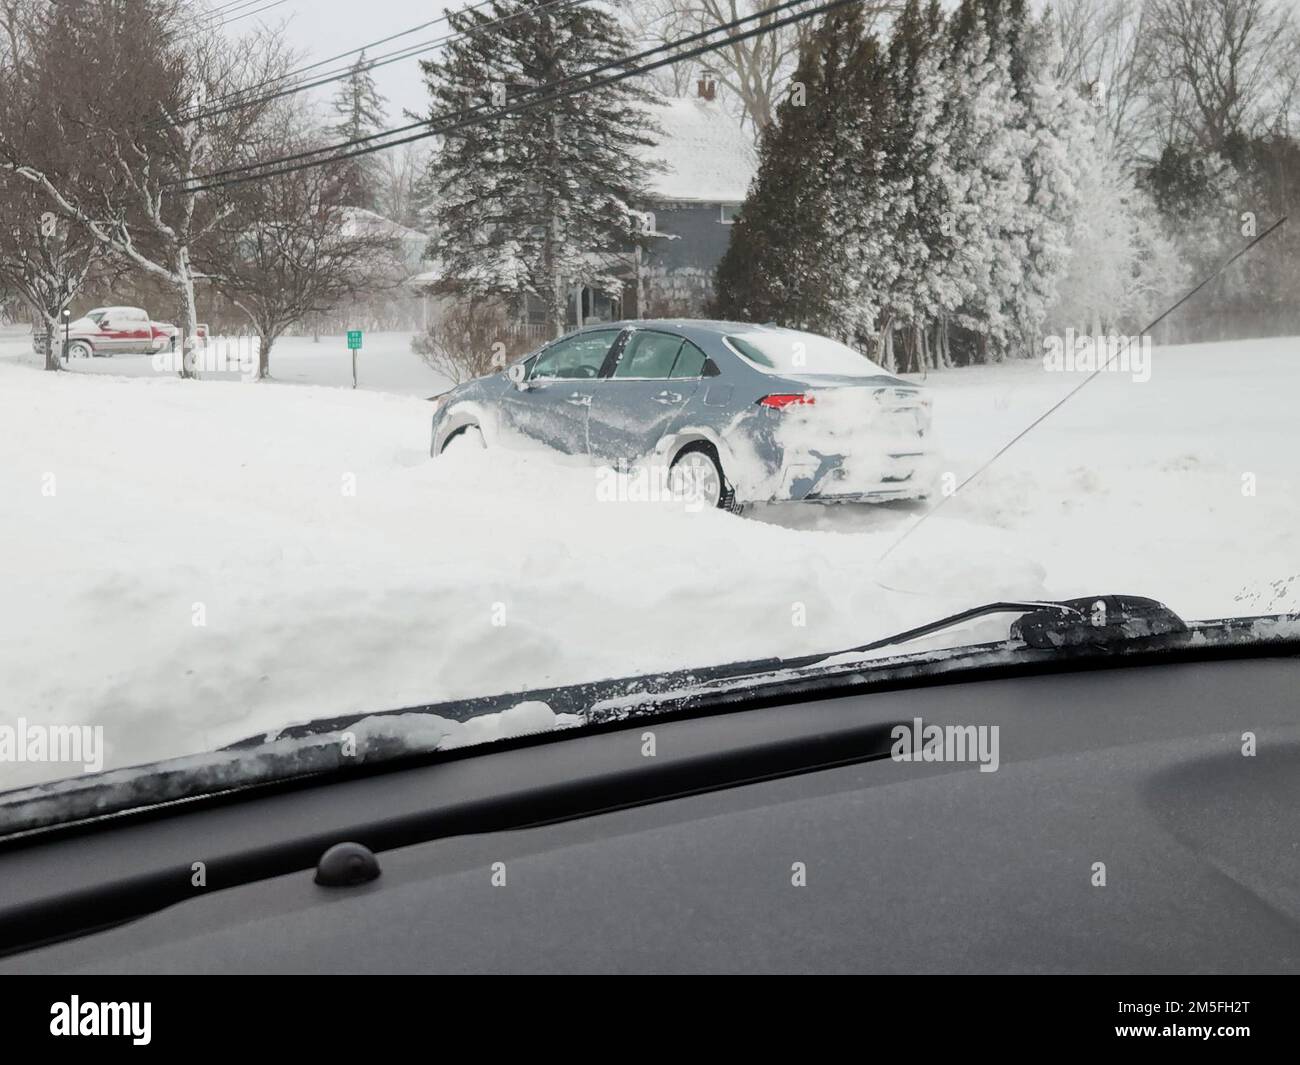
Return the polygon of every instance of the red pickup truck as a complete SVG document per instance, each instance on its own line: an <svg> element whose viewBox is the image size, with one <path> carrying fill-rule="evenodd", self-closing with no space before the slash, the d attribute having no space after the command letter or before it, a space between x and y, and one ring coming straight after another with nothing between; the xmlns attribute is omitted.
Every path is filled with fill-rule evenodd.
<svg viewBox="0 0 1300 1065"><path fill-rule="evenodd" d="M108 307L94 309L68 325L66 332L66 354L67 358L110 357L116 354L135 354L152 355L167 349L174 349L179 343L180 330L172 324L153 321L143 309L135 307ZM33 335L33 346L36 351L43 351L44 335ZM197 332L200 337L207 336L207 327L201 324ZM57 339L63 343L64 336Z"/></svg>

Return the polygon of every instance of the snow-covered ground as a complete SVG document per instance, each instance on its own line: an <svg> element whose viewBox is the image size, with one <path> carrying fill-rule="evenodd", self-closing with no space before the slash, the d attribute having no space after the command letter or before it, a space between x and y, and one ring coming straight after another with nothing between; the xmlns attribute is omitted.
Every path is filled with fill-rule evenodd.
<svg viewBox="0 0 1300 1065"><path fill-rule="evenodd" d="M427 397L447 389L448 382L411 353L411 333L364 333L362 350L358 356L358 388ZM344 336L322 337L317 341L309 337L282 337L272 350L272 374L277 383L326 385L352 388L352 362ZM148 356L120 355L109 358L77 359L67 365L72 373L109 376L159 377ZM0 363L39 366L41 361L31 351L30 331L26 327L0 326Z"/></svg>
<svg viewBox="0 0 1300 1065"><path fill-rule="evenodd" d="M1188 618L1297 609L1300 580L1273 587L1300 572L1300 339L1157 348L1150 382L1104 374L917 530L882 564L879 555L923 514L917 507L770 507L743 518L667 503L602 502L594 470L543 452L500 450L428 459L429 396L444 387L397 336L366 339L359 390L322 386L350 384L350 363L341 338L287 340L272 361L277 378L303 387L159 378L143 359L96 360L59 375L35 371L25 336L0 334L0 674L7 722L104 726L108 767L194 752L309 718L679 667L845 648L995 597L1056 597L1122 591L1159 597ZM947 469L958 481L1080 380L1020 363L933 374L936 438ZM0 763L0 789L66 773L67 767ZM1004 635L1005 618L951 635L950 642Z"/></svg>

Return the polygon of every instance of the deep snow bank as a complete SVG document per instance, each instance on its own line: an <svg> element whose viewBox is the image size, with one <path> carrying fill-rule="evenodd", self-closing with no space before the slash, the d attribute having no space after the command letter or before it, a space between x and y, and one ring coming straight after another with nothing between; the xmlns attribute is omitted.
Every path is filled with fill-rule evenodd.
<svg viewBox="0 0 1300 1065"><path fill-rule="evenodd" d="M737 659L808 653L854 645L988 599L1125 591L1160 597L1190 618L1286 608L1300 564L1300 476L1293 461L1300 429L1293 411L1300 370L1295 340L1158 350L1151 383L1103 377L910 537L882 568L875 559L920 513L910 508L770 508L750 518L692 511L682 504L610 502L585 464L531 451L463 452L442 462L427 459L429 406L417 398L337 389L46 373L0 364L0 667L7 719L104 726L109 767L186 754L311 718ZM947 470L960 479L1077 380L1024 364L934 375L935 425ZM67 774L68 767L0 764L0 788ZM952 639L998 636L1006 629L996 620ZM1242 495L1243 475L1255 477L1256 494Z"/></svg>

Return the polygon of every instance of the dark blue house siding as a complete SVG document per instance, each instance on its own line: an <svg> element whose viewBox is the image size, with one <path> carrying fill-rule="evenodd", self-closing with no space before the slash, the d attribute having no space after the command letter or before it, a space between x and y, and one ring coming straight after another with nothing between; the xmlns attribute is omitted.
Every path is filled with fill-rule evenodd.
<svg viewBox="0 0 1300 1065"><path fill-rule="evenodd" d="M715 269L727 249L732 227L722 223L721 203L652 203L656 231L662 235L653 241L642 258L642 274L646 300L641 316L698 316L703 314L711 297Z"/></svg>

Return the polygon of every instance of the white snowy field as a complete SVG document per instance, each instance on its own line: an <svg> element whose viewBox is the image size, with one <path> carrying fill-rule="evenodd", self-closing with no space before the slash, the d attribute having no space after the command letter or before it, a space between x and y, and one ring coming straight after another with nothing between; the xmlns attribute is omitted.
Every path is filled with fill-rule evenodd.
<svg viewBox="0 0 1300 1065"><path fill-rule="evenodd" d="M411 333L364 333L362 350L358 356L358 388L428 397L445 390L450 384L410 352ZM343 336L322 336L317 342L311 337L284 337L272 349L272 375L277 383L325 385L352 388L352 359ZM112 358L77 359L66 364L71 372L79 374L152 378L159 376L148 356L117 355ZM0 325L0 363L40 366L40 360L31 350L31 336L28 327Z"/></svg>
<svg viewBox="0 0 1300 1065"><path fill-rule="evenodd" d="M1150 382L1104 374L936 513L882 564L878 556L923 514L917 507L770 507L742 518L665 503L600 502L592 469L539 451L491 451L428 459L429 396L443 387L396 336L372 347L360 388L176 381L119 357L55 375L35 370L23 336L0 336L0 681L5 723L103 725L109 767L201 751L309 718L734 660L842 649L989 599L1125 592L1158 597L1188 618L1296 610L1300 569L1300 339L1157 348ZM936 443L958 481L1081 379L1029 362L933 374ZM288 342L272 366L281 381L351 382L341 339ZM69 773L68 767L0 762L0 789ZM1005 618L951 634L952 644L1005 634Z"/></svg>

